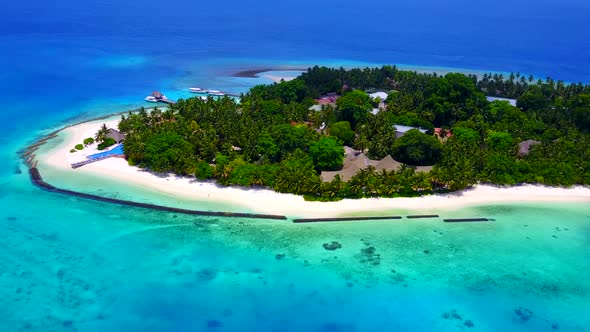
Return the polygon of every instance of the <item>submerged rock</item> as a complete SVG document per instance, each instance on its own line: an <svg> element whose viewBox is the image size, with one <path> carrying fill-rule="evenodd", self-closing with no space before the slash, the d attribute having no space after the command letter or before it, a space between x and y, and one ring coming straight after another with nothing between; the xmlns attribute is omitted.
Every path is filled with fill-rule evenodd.
<svg viewBox="0 0 590 332"><path fill-rule="evenodd" d="M205 281L210 281L216 278L217 275L217 271L212 269L203 269L198 272L198 276L200 280Z"/></svg>
<svg viewBox="0 0 590 332"><path fill-rule="evenodd" d="M371 255L375 253L376 249L375 247L371 246L368 247L363 249L361 249L361 252L366 255Z"/></svg>
<svg viewBox="0 0 590 332"><path fill-rule="evenodd" d="M517 307L519 308L514 309L514 312L519 319L524 322L528 321L529 320L533 317L533 312L526 308L522 307Z"/></svg>
<svg viewBox="0 0 590 332"><path fill-rule="evenodd" d="M207 327L209 328L213 328L222 327L223 325L223 323L221 321L217 320L208 320L207 323Z"/></svg>
<svg viewBox="0 0 590 332"><path fill-rule="evenodd" d="M276 254L275 257L276 260L280 260L284 258L286 255L284 254Z"/></svg>
<svg viewBox="0 0 590 332"><path fill-rule="evenodd" d="M466 320L464 323L465 326L469 327L473 327L474 325L474 323L470 320Z"/></svg>
<svg viewBox="0 0 590 332"><path fill-rule="evenodd" d="M326 250L336 250L342 248L342 246L339 242L335 241L330 242L332 243L325 243L323 244L323 248Z"/></svg>

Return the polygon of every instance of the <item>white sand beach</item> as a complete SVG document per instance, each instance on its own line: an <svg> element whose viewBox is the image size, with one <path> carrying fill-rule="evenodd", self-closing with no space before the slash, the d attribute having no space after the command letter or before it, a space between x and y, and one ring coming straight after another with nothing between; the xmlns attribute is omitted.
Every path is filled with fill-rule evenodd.
<svg viewBox="0 0 590 332"><path fill-rule="evenodd" d="M284 82L290 81L296 78L296 76L283 76L275 75L267 74L269 75L264 75L262 76L268 79L269 79L275 83L279 83L282 81L286 81Z"/></svg>
<svg viewBox="0 0 590 332"><path fill-rule="evenodd" d="M37 156L41 173L48 168L60 171L60 174L67 174L69 183L78 179L82 184L87 176L109 179L158 192L169 197L177 197L185 201L193 201L202 203L219 202L241 207L257 213L276 214L286 215L290 217L333 217L347 215L390 213L395 210L406 210L432 212L442 209L456 209L468 206L501 203L532 202L571 202L590 203L590 187L559 188L531 185L512 187L499 187L480 185L462 192L443 195L432 195L415 198L379 198L352 200L344 200L336 202L307 202L300 196L277 193L271 190L249 189L230 187L222 187L210 182L198 182L194 178L156 175L128 165L124 159L118 158L107 159L75 169L71 169L70 162L79 160L80 152L70 153L70 149L87 137L93 137L101 124L105 123L111 128L116 128L120 115L107 119L87 122L64 129L53 142L48 142L48 148ZM101 188L101 182L85 183L84 189L88 191L102 190L108 192L108 186ZM60 188L59 178L47 181Z"/></svg>

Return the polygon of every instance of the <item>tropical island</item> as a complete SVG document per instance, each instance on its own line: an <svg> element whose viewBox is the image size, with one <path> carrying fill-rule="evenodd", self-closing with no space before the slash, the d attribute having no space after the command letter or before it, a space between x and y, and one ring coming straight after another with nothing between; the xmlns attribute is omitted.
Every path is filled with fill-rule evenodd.
<svg viewBox="0 0 590 332"><path fill-rule="evenodd" d="M191 98L179 101L165 110L140 111L123 116L118 126L125 136L124 147L129 164L161 173L171 172L204 180L215 179L220 185L255 186L270 188L278 192L302 195L309 200L335 200L349 198L414 196L465 189L477 183L505 185L540 184L555 186L590 185L590 86L550 80L538 81L516 74L505 77L499 74L480 77L455 73L440 75L403 71L391 66L381 68L348 70L313 67L295 79L269 85L255 86L237 102L231 98L209 99Z"/></svg>
<svg viewBox="0 0 590 332"><path fill-rule="evenodd" d="M255 86L238 99L229 97L189 98L163 108L142 108L68 126L33 144L23 155L29 167L35 168L51 186L81 193L190 210L258 213L299 217L383 216L409 211L434 214L467 206L521 202L590 202L589 174L588 85L536 80L516 74L506 77L500 75L422 74L386 66L381 68L348 70L313 67L297 78L291 77L271 85Z"/></svg>

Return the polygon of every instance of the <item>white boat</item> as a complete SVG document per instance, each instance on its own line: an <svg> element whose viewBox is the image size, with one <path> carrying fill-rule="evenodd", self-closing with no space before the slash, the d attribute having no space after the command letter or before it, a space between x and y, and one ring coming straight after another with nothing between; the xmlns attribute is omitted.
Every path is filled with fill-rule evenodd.
<svg viewBox="0 0 590 332"><path fill-rule="evenodd" d="M145 99L145 101L155 103L159 102L158 101L158 99L156 97L152 96L147 96Z"/></svg>
<svg viewBox="0 0 590 332"><path fill-rule="evenodd" d="M224 96L225 94L224 92L217 90L209 90L206 92L210 95L217 96Z"/></svg>
<svg viewBox="0 0 590 332"><path fill-rule="evenodd" d="M191 93L206 93L206 90L202 88L196 87L189 88L189 90Z"/></svg>

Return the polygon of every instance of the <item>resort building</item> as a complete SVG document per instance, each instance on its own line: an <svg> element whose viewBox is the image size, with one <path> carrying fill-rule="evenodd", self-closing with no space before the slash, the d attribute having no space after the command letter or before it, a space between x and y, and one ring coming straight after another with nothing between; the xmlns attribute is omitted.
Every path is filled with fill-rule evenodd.
<svg viewBox="0 0 590 332"><path fill-rule="evenodd" d="M514 99L505 98L488 96L486 97L487 101L491 102L496 101L505 101L509 102L510 105L515 106L516 106L517 101L518 100Z"/></svg>
<svg viewBox="0 0 590 332"><path fill-rule="evenodd" d="M440 140L444 142L446 139L452 136L452 131L448 129L438 128L434 128L434 135Z"/></svg>
<svg viewBox="0 0 590 332"><path fill-rule="evenodd" d="M159 100L165 99L165 97L161 92L157 91L153 91L151 95L152 96L156 99Z"/></svg>
<svg viewBox="0 0 590 332"><path fill-rule="evenodd" d="M322 105L320 104L315 104L317 105L313 105L308 109L311 111L317 112L322 110Z"/></svg>
<svg viewBox="0 0 590 332"><path fill-rule="evenodd" d="M410 130L416 129L420 131L422 133L426 133L427 131L428 130L416 127L401 125L394 124L393 126L394 126L396 134L396 138L400 138L401 137Z"/></svg>
<svg viewBox="0 0 590 332"><path fill-rule="evenodd" d="M321 172L320 177L323 182L331 182L338 174L342 182L347 182L361 170L366 169L371 166L375 169L375 172L379 172L385 170L390 172L393 171L399 171L403 164L395 160L389 155L380 160L371 160L363 152L344 146L345 154L343 164L343 168L339 171L325 171ZM406 165L413 168L414 168L416 172L428 172L432 170L432 166L414 166Z"/></svg>
<svg viewBox="0 0 590 332"><path fill-rule="evenodd" d="M320 98L316 99L316 102L321 105L332 104L334 104L336 101L340 96L335 92L331 92L321 96Z"/></svg>
<svg viewBox="0 0 590 332"><path fill-rule="evenodd" d="M111 138L115 140L116 143L120 143L124 140L125 136L125 135L118 131L118 130L111 128L109 130L108 128L107 138Z"/></svg>
<svg viewBox="0 0 590 332"><path fill-rule="evenodd" d="M380 91L373 93L369 94L369 95L372 100L376 100L378 97L380 101L384 101L388 98L388 94L387 93L382 91Z"/></svg>
<svg viewBox="0 0 590 332"><path fill-rule="evenodd" d="M526 140L521 142L517 145L519 146L518 156L521 157L527 156L534 145L537 145L542 143L540 141L532 140Z"/></svg>

